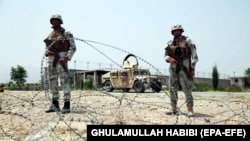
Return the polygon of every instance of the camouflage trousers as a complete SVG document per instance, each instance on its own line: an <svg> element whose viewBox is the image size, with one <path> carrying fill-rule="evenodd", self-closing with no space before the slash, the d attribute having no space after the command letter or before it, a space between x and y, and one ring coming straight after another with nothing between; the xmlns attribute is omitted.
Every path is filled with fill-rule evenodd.
<svg viewBox="0 0 250 141"><path fill-rule="evenodd" d="M53 63L53 58L49 58L48 63L48 76L49 90L52 95L52 100L58 100L60 96L59 93L61 89L63 90L64 98L65 101L69 101L71 97L71 94L69 80L69 74L67 70L63 70L65 69L58 63L57 64L54 68Z"/></svg>
<svg viewBox="0 0 250 141"><path fill-rule="evenodd" d="M178 100L178 93L179 87L180 85L185 95L186 100L186 104L193 104L193 98L192 94L193 82L191 79L189 79L185 72L183 70L179 70L181 71L177 74L176 75L173 71L172 73L170 72L169 80L170 96L170 102L174 104L177 104Z"/></svg>

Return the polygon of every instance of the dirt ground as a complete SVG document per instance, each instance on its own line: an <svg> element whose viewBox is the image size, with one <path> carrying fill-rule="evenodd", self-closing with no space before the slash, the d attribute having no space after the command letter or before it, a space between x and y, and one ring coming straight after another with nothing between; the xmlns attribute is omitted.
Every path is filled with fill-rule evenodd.
<svg viewBox="0 0 250 141"><path fill-rule="evenodd" d="M128 93L114 92L110 93L99 91L72 91L71 104L71 113L67 114L55 113L45 113L45 110L50 106L50 96L48 93L41 91L9 91L0 92L1 105L0 118L0 140L6 141L19 140L25 141L36 140L54 141L55 140L86 140L87 125L93 124L97 125L104 124L129 125L133 124L148 125L228 125L235 124L250 125L250 99L244 96L235 94L229 94L225 96L203 96L197 92L193 95L195 100L194 111L194 117L187 117L187 110L185 102L185 98L181 92L179 94L178 106L180 113L177 115L168 114L170 110L169 96L166 92L154 93ZM62 109L63 103L63 94L61 94L60 101L60 106Z"/></svg>

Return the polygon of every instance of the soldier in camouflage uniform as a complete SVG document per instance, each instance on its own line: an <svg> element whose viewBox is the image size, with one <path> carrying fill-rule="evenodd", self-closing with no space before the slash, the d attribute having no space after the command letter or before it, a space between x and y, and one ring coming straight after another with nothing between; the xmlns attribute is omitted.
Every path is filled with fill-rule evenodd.
<svg viewBox="0 0 250 141"><path fill-rule="evenodd" d="M170 63L169 72L169 77L170 99L170 103L172 110L173 115L177 113L178 89L180 84L185 95L188 113L189 117L193 115L193 105L194 103L192 93L193 83L193 79L196 62L198 61L198 55L197 57L196 47L189 37L181 35L184 31L184 30L182 26L183 25L177 24L173 26L171 30L171 34L174 36L173 40L169 41L167 46L165 49L165 62Z"/></svg>
<svg viewBox="0 0 250 141"><path fill-rule="evenodd" d="M69 31L66 32L64 28L60 25L64 23L63 22L61 15L56 14L51 16L50 21L52 25L53 30L44 41L46 45L46 50L45 54L48 58L47 67L49 83L49 88L50 92L52 95L52 104L46 112L48 113L51 112L58 112L60 111L59 104L58 99L59 101L59 93L60 85L62 86L64 95L64 105L62 111L61 109L61 113L69 113L70 111L70 102L71 94L69 82L68 61L70 61L74 54L76 50L76 47L73 36Z"/></svg>

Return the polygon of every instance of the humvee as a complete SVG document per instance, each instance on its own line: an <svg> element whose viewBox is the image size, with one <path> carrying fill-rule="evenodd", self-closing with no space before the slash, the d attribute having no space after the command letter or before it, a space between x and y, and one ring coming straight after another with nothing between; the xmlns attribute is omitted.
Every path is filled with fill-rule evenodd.
<svg viewBox="0 0 250 141"><path fill-rule="evenodd" d="M112 92L115 89L120 89L124 91L122 92L128 92L132 89L139 93L144 93L147 88L151 88L153 93L154 92L160 92L162 88L162 84L161 83L156 76L151 76L150 71L147 69L139 69L138 66L139 66L138 61L135 55L131 54L128 54L124 59L122 68L117 70L113 70L103 75L102 76L102 89L108 92ZM128 61L128 57L132 57L136 58L136 61Z"/></svg>

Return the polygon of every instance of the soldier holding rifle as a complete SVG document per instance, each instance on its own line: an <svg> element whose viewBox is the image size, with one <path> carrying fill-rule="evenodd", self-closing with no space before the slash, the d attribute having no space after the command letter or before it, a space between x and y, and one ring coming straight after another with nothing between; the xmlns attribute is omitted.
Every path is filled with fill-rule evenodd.
<svg viewBox="0 0 250 141"><path fill-rule="evenodd" d="M61 15L56 14L51 16L50 21L52 25L53 30L44 41L46 45L46 50L45 54L48 58L47 67L49 83L49 88L51 95L52 93L51 105L48 110L46 110L47 113L52 112L57 112L62 111L60 112L64 114L70 112L70 102L71 94L69 80L68 63L72 58L76 50L76 47L73 36L69 31L66 32L64 28L60 25L64 23L63 22ZM60 110L59 103L59 89L60 89L59 85L62 85L64 96L64 105L62 109L63 110Z"/></svg>
<svg viewBox="0 0 250 141"><path fill-rule="evenodd" d="M173 36L173 40L169 41L167 46L165 49L165 55L164 55L166 63L170 63L169 70L169 83L170 99L170 103L173 115L177 113L177 109L178 95L179 85L180 85L184 93L186 98L186 103L189 117L193 115L193 107L194 103L192 93L193 84L193 80L196 62L198 61L198 55L197 57L196 47L189 37L183 35L181 34L185 31L184 30L182 26L183 25L177 24L172 27L171 32Z"/></svg>

